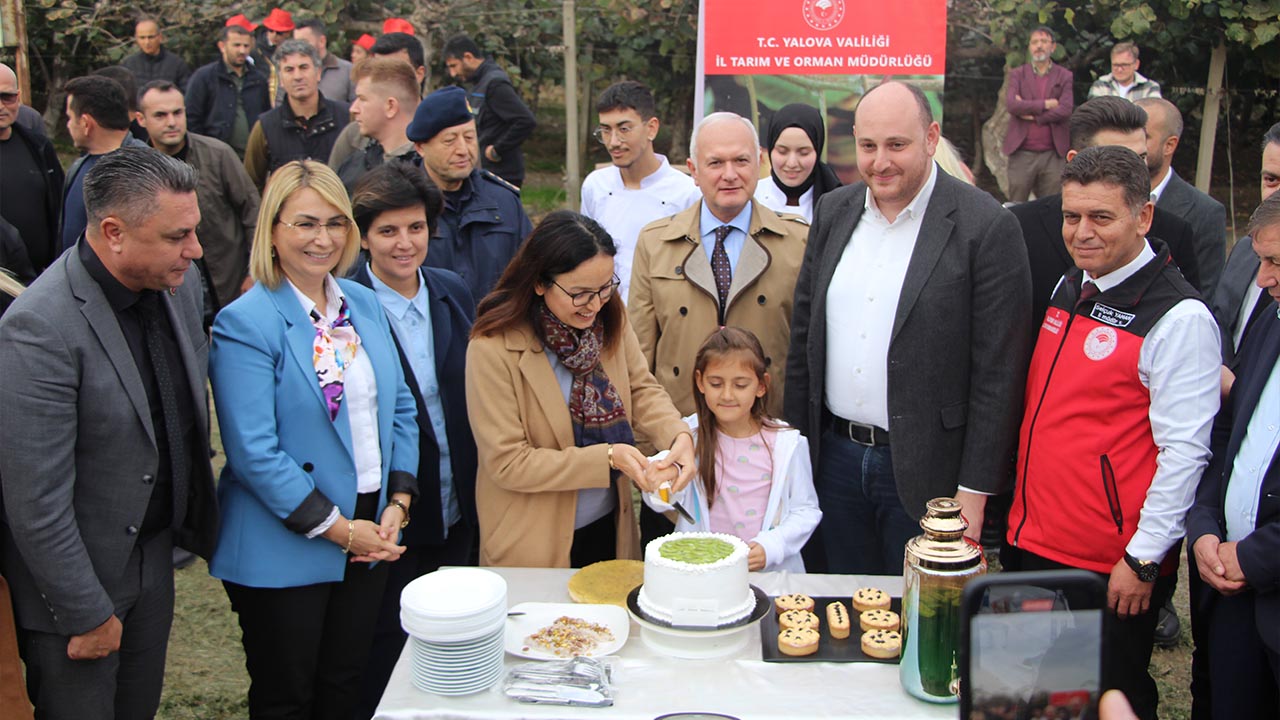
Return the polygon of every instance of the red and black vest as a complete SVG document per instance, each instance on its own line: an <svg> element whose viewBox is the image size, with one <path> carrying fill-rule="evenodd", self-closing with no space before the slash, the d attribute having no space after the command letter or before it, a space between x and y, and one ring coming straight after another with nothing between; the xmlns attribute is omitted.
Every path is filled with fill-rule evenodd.
<svg viewBox="0 0 1280 720"><path fill-rule="evenodd" d="M1149 415L1150 393L1139 377L1138 360L1147 333L1175 304L1199 296L1171 261L1167 247L1155 239L1149 242L1158 255L1117 286L1080 303L1082 271L1073 267L1055 291L1039 332L1028 375L1024 418L1020 429L1016 484L1009 519L1008 542L1055 562L1107 574L1122 557L1134 532L1157 465L1158 448L1153 439ZM1174 557L1163 570L1177 568Z"/></svg>

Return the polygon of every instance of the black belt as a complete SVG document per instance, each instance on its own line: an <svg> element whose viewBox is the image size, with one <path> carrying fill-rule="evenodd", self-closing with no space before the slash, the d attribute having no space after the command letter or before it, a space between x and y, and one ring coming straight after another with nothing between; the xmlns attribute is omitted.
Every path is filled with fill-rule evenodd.
<svg viewBox="0 0 1280 720"><path fill-rule="evenodd" d="M889 432L876 426L859 423L832 416L831 421L831 428L834 433L861 445L870 447L877 446L889 446L890 442Z"/></svg>

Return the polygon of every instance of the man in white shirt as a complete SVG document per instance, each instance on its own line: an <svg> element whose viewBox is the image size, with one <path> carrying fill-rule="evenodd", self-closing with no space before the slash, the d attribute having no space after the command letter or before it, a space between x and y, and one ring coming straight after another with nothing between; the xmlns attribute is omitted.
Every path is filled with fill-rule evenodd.
<svg viewBox="0 0 1280 720"><path fill-rule="evenodd" d="M599 125L592 135L609 151L612 166L594 170L584 181L581 192L581 213L595 220L613 237L617 250L614 269L621 281L619 292L627 301L631 280L632 262L640 230L650 222L683 211L702 197L690 176L672 167L664 156L656 154L653 145L660 125L653 96L648 87L636 81L622 81L612 85L603 92L597 102Z"/></svg>
<svg viewBox="0 0 1280 720"><path fill-rule="evenodd" d="M1097 573L1107 584L1108 607L1116 616L1105 631L1111 685L1125 692L1139 717L1155 719L1158 700L1157 686L1148 671L1159 609L1173 591L1185 517L1208 459L1210 426L1219 406L1219 332L1205 304L1171 261L1166 244L1147 235L1154 210L1146 165L1133 150L1120 146L1096 146L1075 154L1063 172L1062 236L1075 264L1059 282L1041 325L1026 384L1026 404L1018 443L1017 477L1003 562L1007 570L1081 569Z"/></svg>
<svg viewBox="0 0 1280 720"><path fill-rule="evenodd" d="M1183 129L1183 118L1177 107L1163 98L1153 97L1135 101L1136 105L1146 111L1147 165L1150 174L1151 190L1157 207L1177 215L1192 226L1194 246L1203 298L1210 298L1221 274L1226 258L1226 210L1222 204L1183 179L1172 168L1172 163Z"/></svg>
<svg viewBox="0 0 1280 720"><path fill-rule="evenodd" d="M1233 388L1218 417L1211 442L1212 460L1201 480L1194 505L1189 514L1187 536L1193 544L1190 567L1193 634L1196 646L1192 673L1193 717L1268 717L1274 715L1280 678L1280 596L1276 591L1280 579L1277 563L1280 553L1280 465L1277 461L1280 435L1280 321L1277 317L1277 302L1280 298L1280 199L1273 196L1263 202L1251 218L1249 233L1261 264L1255 283L1264 290L1265 312L1256 322L1249 344L1243 347Z"/></svg>
<svg viewBox="0 0 1280 720"><path fill-rule="evenodd" d="M809 438L823 518L819 533L826 555L809 549L805 567L843 573L892 574L901 572L905 542L921 532L918 523L929 499L955 496L970 524L966 534L976 540L980 535L987 496L1008 488L1030 344L1031 281L1023 235L1015 218L986 193L940 172L932 159L941 130L921 89L895 80L865 93L856 109L854 133L862 182L829 192L819 200L796 290L786 373L785 417Z"/></svg>

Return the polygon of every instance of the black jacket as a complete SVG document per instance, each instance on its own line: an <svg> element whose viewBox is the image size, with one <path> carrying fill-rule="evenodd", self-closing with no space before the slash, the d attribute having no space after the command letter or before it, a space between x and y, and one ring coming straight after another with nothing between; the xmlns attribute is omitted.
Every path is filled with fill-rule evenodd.
<svg viewBox="0 0 1280 720"><path fill-rule="evenodd" d="M475 504L475 480L477 465L477 452L468 418L463 378L467 345L474 318L474 301L463 279L452 271L423 267L422 274L429 299L435 367L446 429L454 487L462 517L460 522L471 528L477 527ZM444 542L443 513L440 488L439 445L420 389L399 337L392 333L408 385L415 399L419 437L418 500L414 503L413 520L401 537L405 546L439 545ZM367 257L362 253L350 278L372 289Z"/></svg>
<svg viewBox="0 0 1280 720"><path fill-rule="evenodd" d="M135 77L139 90L152 80L166 80L175 84L185 93L192 73L186 60L162 47L156 56L151 56L139 51L121 60L121 65L131 71Z"/></svg>
<svg viewBox="0 0 1280 720"><path fill-rule="evenodd" d="M188 131L213 137L225 142L229 141L235 119L236 93L235 83L224 62L220 59L198 69L191 77L185 94ZM246 68L241 95L249 128L252 128L258 117L270 108L266 77L253 68Z"/></svg>
<svg viewBox="0 0 1280 720"><path fill-rule="evenodd" d="M321 92L317 114L307 119L307 124L301 123L288 102L263 113L259 119L267 145L267 176L291 160L310 159L326 162L338 136L350 120L348 103L327 99Z"/></svg>
<svg viewBox="0 0 1280 720"><path fill-rule="evenodd" d="M28 239L27 254L31 264L37 273L41 271L55 259L61 250L59 233L64 181L63 169L51 142L46 136L35 134L18 122L11 126L15 137L25 143L44 171L46 188L44 208L50 241L48 247L33 247Z"/></svg>
<svg viewBox="0 0 1280 720"><path fill-rule="evenodd" d="M492 60L484 60L471 80L470 101L476 116L478 140L483 168L517 186L524 184L525 168L521 145L531 134L536 126L536 118L519 96L506 73L495 65ZM485 156L485 148L491 145L500 158L496 163Z"/></svg>
<svg viewBox="0 0 1280 720"><path fill-rule="evenodd" d="M1033 330L1038 331L1058 281L1074 263L1063 240L1061 194L1055 194L1028 202L1015 205L1010 208L1021 226L1031 270L1032 286L1032 318ZM1169 248L1171 257L1178 266L1186 280L1200 292L1201 286L1192 228L1182 219L1157 207L1147 236L1161 239Z"/></svg>

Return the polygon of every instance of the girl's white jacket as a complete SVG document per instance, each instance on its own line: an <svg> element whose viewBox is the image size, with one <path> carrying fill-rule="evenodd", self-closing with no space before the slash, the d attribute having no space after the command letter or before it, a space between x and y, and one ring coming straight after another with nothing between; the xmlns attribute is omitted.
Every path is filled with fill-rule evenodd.
<svg viewBox="0 0 1280 720"><path fill-rule="evenodd" d="M807 439L797 430L778 421L782 426L777 431L773 455L773 480L761 532L751 540L763 548L766 555L765 571L805 572L801 549L815 530L822 516L813 482ZM680 502L696 520L692 524L676 513L676 532L709 532L709 514L705 491L702 487L700 476L696 476L684 489L671 495L671 500ZM656 511L664 513L673 510L673 506L662 502L656 493L641 495L647 505ZM697 435L698 420L696 414L683 419ZM664 451L650 458L657 461L667 455Z"/></svg>

